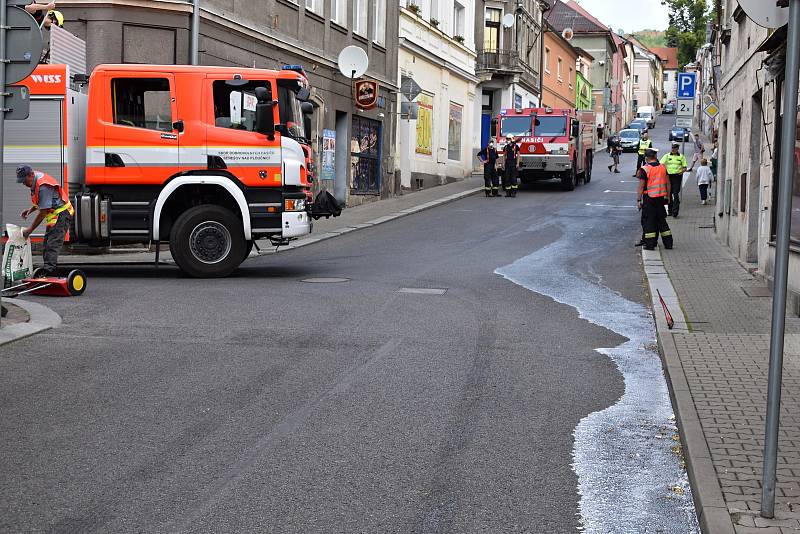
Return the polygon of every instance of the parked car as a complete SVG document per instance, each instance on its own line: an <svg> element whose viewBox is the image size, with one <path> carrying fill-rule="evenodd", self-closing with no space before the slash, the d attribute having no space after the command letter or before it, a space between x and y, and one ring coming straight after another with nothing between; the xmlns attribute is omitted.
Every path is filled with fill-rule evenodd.
<svg viewBox="0 0 800 534"><path fill-rule="evenodd" d="M640 133L648 129L648 125L646 119L634 119L627 127L627 129L637 129Z"/></svg>
<svg viewBox="0 0 800 534"><path fill-rule="evenodd" d="M637 118L642 118L646 120L649 128L655 128L656 122L656 114L654 106L640 106L637 111Z"/></svg>
<svg viewBox="0 0 800 534"><path fill-rule="evenodd" d="M674 114L675 112L675 105L672 103L668 103L664 105L663 112L665 114Z"/></svg>
<svg viewBox="0 0 800 534"><path fill-rule="evenodd" d="M674 126L669 130L669 141L690 141L690 133L687 128Z"/></svg>
<svg viewBox="0 0 800 534"><path fill-rule="evenodd" d="M631 151L637 151L641 136L640 134L640 130L636 129L622 129L619 134L620 143L624 152Z"/></svg>

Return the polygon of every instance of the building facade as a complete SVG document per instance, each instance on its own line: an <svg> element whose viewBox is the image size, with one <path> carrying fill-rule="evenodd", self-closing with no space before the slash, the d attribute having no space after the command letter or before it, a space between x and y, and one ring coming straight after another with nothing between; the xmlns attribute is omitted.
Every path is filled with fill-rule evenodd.
<svg viewBox="0 0 800 534"><path fill-rule="evenodd" d="M578 48L580 53L576 65L576 109L583 110L587 110L592 109L592 96L593 88L591 83L588 79L588 74L593 57L583 50Z"/></svg>
<svg viewBox="0 0 800 534"><path fill-rule="evenodd" d="M677 101L677 75L679 71L678 58L678 52L677 48L671 47L669 48L657 47L650 50L661 59L662 65L663 93L664 103Z"/></svg>
<svg viewBox="0 0 800 534"><path fill-rule="evenodd" d="M629 37L629 41L633 44L634 54L633 86L634 98L634 109L643 106L651 106L657 109L661 108L664 100L663 95L663 72L661 59L655 54L642 44L633 38Z"/></svg>
<svg viewBox="0 0 800 534"><path fill-rule="evenodd" d="M494 129L493 124L502 109L540 106L542 89L541 64L543 51L542 18L544 4L539 0L477 0L475 4L475 38L477 49L476 76L480 79L476 93L478 100L475 112L480 124L480 144L485 144Z"/></svg>
<svg viewBox="0 0 800 534"><path fill-rule="evenodd" d="M474 0L449 0L429 1L401 2L399 17L399 78L405 87L418 87L418 94L408 93L400 96L409 104L399 107L397 158L402 188L417 189L463 179L470 175L476 163L475 156L478 150L479 140L475 123L476 93L474 23Z"/></svg>
<svg viewBox="0 0 800 534"><path fill-rule="evenodd" d="M310 80L315 111L312 130L313 157L317 171L316 189L328 189L341 201L353 205L399 193L399 179L395 177L396 107L398 84L397 75L398 3L387 0L304 0L245 0L234 2L223 0L203 0L200 15L199 64L266 68L277 69L286 64L302 65ZM185 64L189 62L189 45L192 9L191 3L160 0L137 2L122 0L65 0L58 3L66 18L66 29L86 41L88 68L103 63ZM351 81L337 71L337 55L347 45L357 45L367 52L370 64L365 77L379 83L379 107L368 112L355 107ZM323 148L331 152L323 168Z"/></svg>
<svg viewBox="0 0 800 534"><path fill-rule="evenodd" d="M580 55L577 49L575 48L548 24L545 24L544 39L544 50L542 64L542 105L554 108L574 108L576 101L576 69Z"/></svg>

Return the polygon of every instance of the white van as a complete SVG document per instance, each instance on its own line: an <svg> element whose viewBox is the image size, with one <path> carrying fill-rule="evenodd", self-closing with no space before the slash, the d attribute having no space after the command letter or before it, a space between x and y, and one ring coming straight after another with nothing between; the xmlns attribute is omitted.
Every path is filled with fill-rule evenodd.
<svg viewBox="0 0 800 534"><path fill-rule="evenodd" d="M654 128L656 123L656 114L654 106L640 106L637 111L637 118L642 118L646 119L648 124L648 128Z"/></svg>

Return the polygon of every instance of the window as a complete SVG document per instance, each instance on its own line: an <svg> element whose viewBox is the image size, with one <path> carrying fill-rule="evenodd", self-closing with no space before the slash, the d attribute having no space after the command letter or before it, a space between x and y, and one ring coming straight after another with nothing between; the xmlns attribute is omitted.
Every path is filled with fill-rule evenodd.
<svg viewBox="0 0 800 534"><path fill-rule="evenodd" d="M530 116L508 116L501 119L501 134L504 136L510 134L516 136L530 136L532 131L532 120Z"/></svg>
<svg viewBox="0 0 800 534"><path fill-rule="evenodd" d="M366 0L352 0L353 12L353 32L359 35L366 36L367 34L367 15Z"/></svg>
<svg viewBox="0 0 800 534"><path fill-rule="evenodd" d="M271 87L267 81L252 81L241 87L230 87L225 80L215 80L213 84L213 99L215 127L249 131L255 131L255 111L257 102L255 94L255 87L267 87L271 92Z"/></svg>
<svg viewBox="0 0 800 534"><path fill-rule="evenodd" d="M463 5L462 6L457 0L454 4L453 23L454 24L453 31L453 37L458 36L465 37L465 13L466 11Z"/></svg>
<svg viewBox="0 0 800 534"><path fill-rule="evenodd" d="M635 74L634 77L634 83L637 84L639 83L639 75Z"/></svg>
<svg viewBox="0 0 800 534"><path fill-rule="evenodd" d="M545 62L544 67L545 72L550 73L550 50L549 48L545 48L544 59Z"/></svg>
<svg viewBox="0 0 800 534"><path fill-rule="evenodd" d="M534 135L543 137L560 136L566 136L566 127L567 121L565 117L553 116L538 116L535 121Z"/></svg>
<svg viewBox="0 0 800 534"><path fill-rule="evenodd" d="M306 9L321 15L323 11L323 0L306 0L305 3Z"/></svg>
<svg viewBox="0 0 800 534"><path fill-rule="evenodd" d="M500 49L500 32L502 13L502 9L492 8L486 8L485 15L484 42L484 49L488 51L495 51Z"/></svg>
<svg viewBox="0 0 800 534"><path fill-rule="evenodd" d="M562 79L562 58L558 57L557 60L557 79L560 80Z"/></svg>
<svg viewBox="0 0 800 534"><path fill-rule="evenodd" d="M114 124L167 132L173 132L171 110L171 97L169 80L162 78L141 79L137 78L118 78L112 80L113 116Z"/></svg>
<svg viewBox="0 0 800 534"><path fill-rule="evenodd" d="M373 28L373 41L380 46L385 46L386 30L386 0L373 0L374 25Z"/></svg>
<svg viewBox="0 0 800 534"><path fill-rule="evenodd" d="M663 76L663 80L665 81L669 81L669 74L668 72L664 72Z"/></svg>
<svg viewBox="0 0 800 534"><path fill-rule="evenodd" d="M569 75L568 79L569 87L572 88L573 84L573 68L571 67L569 67Z"/></svg>
<svg viewBox="0 0 800 534"><path fill-rule="evenodd" d="M462 126L463 106L451 102L450 106L448 136L448 159L459 161L461 160L461 148Z"/></svg>
<svg viewBox="0 0 800 534"><path fill-rule="evenodd" d="M347 0L331 0L331 20L336 23L342 26L347 26Z"/></svg>

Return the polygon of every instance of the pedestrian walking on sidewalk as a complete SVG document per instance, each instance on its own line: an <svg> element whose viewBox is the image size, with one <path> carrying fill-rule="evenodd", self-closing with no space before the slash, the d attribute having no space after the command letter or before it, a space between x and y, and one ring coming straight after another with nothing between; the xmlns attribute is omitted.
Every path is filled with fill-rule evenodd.
<svg viewBox="0 0 800 534"><path fill-rule="evenodd" d="M680 196L683 178L683 174L687 169L687 161L684 155L680 153L680 145L677 143L672 143L671 152L665 155L661 158L660 163L666 167L667 172L670 182L671 192L668 210L668 214L677 219L680 207Z"/></svg>
<svg viewBox="0 0 800 534"><path fill-rule="evenodd" d="M666 219L665 207L670 197L670 182L665 166L660 163L657 158L657 151L653 149L647 149L645 153L645 163L638 172L639 182L637 193L637 206L642 212L642 221L644 248L653 251L658 243L659 233L666 249L673 249L673 236Z"/></svg>
<svg viewBox="0 0 800 534"><path fill-rule="evenodd" d="M623 150L618 136L609 136L608 139L607 150L611 159L611 163L608 167L610 173L613 170L614 173L621 173L618 169L621 154Z"/></svg>
<svg viewBox="0 0 800 534"><path fill-rule="evenodd" d="M520 150L513 135L509 134L503 152L505 160L505 167L503 177L503 187L506 197L516 197L516 193L518 188L518 173L520 161Z"/></svg>
<svg viewBox="0 0 800 534"><path fill-rule="evenodd" d="M29 227L23 230L23 236L27 238L32 234L42 221L46 222L47 229L43 241L43 258L44 266L37 270L36 276L53 276L57 268L58 257L75 212L66 192L57 181L46 173L35 171L28 165L23 164L18 167L16 171L17 182L30 188L32 207L23 211L20 216L25 219L34 212L38 212L34 220Z"/></svg>
<svg viewBox="0 0 800 534"><path fill-rule="evenodd" d="M484 189L486 197L499 197L499 178L496 166L499 155L494 143L494 139L490 139L486 147L477 153L477 157L483 165L484 171Z"/></svg>
<svg viewBox="0 0 800 534"><path fill-rule="evenodd" d="M708 165L708 162L705 158L700 161L700 165L696 171L696 177L698 186L700 191L701 203L702 205L706 205L708 200L708 189L713 180L713 174L711 169Z"/></svg>
<svg viewBox="0 0 800 534"><path fill-rule="evenodd" d="M649 139L649 133L645 130L642 134L639 144L638 149L638 155L637 162L636 171L633 176L636 177L639 171L642 167L645 161L645 154L646 150L652 148L652 140Z"/></svg>
<svg viewBox="0 0 800 534"><path fill-rule="evenodd" d="M717 176L718 156L718 143L716 140L713 145L713 149L711 155L710 168L715 181Z"/></svg>

